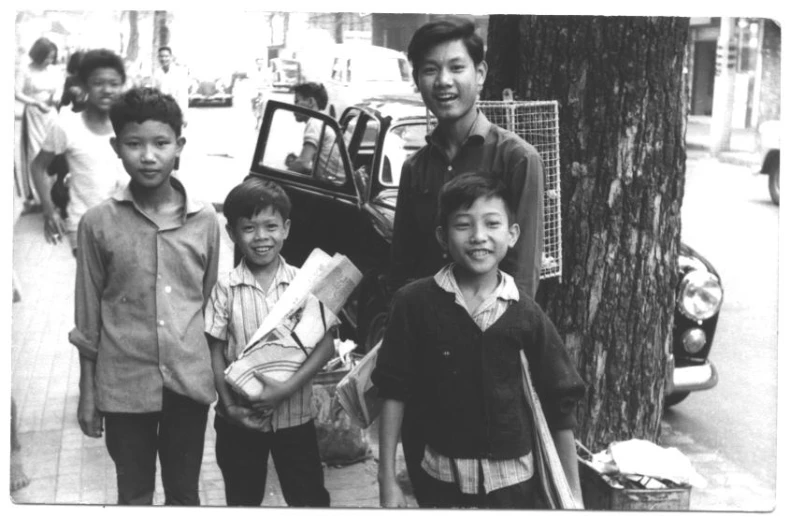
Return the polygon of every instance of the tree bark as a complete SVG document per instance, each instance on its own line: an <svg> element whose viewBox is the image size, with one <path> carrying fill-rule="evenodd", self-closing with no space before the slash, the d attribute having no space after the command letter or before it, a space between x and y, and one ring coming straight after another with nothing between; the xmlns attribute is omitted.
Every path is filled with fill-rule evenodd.
<svg viewBox="0 0 790 518"><path fill-rule="evenodd" d="M482 97L500 100L503 88L512 87L518 99L559 101L563 261L563 280L543 282L538 299L560 331L588 387L586 397L579 406L577 438L590 449L601 449L612 441L637 437L655 441L660 431L667 358L671 347L681 223L680 214L684 188L686 103L682 69L688 31L688 19L679 18L492 15L489 20L488 59L490 69Z"/></svg>
<svg viewBox="0 0 790 518"><path fill-rule="evenodd" d="M126 51L126 58L132 62L136 62L139 55L139 36L138 15L138 11L132 10L126 12L126 16L128 17L129 27L129 39Z"/></svg>

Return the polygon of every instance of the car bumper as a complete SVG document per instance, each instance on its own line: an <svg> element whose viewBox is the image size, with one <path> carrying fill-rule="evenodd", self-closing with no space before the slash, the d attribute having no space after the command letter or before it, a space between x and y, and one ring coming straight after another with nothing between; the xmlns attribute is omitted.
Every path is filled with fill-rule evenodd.
<svg viewBox="0 0 790 518"><path fill-rule="evenodd" d="M702 364L683 366L674 366L674 360L670 360L671 374L668 378L666 393L686 392L706 390L715 387L718 382L718 374L714 365L706 359Z"/></svg>
<svg viewBox="0 0 790 518"><path fill-rule="evenodd" d="M232 100L232 96L193 96L189 98L190 104L195 105L225 104L231 100Z"/></svg>

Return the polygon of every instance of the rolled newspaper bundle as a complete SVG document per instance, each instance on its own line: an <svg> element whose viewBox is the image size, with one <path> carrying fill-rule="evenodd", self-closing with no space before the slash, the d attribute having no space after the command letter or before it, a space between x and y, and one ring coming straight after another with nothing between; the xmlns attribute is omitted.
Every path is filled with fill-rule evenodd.
<svg viewBox="0 0 790 518"><path fill-rule="evenodd" d="M247 397L257 397L264 387L252 372L258 372L279 381L286 381L296 372L328 330L339 322L338 314L352 292L362 279L362 273L341 253L331 257L319 249L315 249L255 333L238 359L225 369L225 379L234 390Z"/></svg>

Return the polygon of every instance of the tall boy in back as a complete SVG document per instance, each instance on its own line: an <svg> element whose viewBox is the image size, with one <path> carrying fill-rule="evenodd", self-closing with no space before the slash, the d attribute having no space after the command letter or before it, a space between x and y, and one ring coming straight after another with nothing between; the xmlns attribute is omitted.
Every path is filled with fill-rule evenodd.
<svg viewBox="0 0 790 518"><path fill-rule="evenodd" d="M427 143L404 163L400 178L391 249L390 291L394 292L409 281L434 274L445 262L442 251L434 237L438 193L443 185L452 178L465 172L474 171L501 179L513 195L515 219L520 228L520 238L503 259L501 268L514 277L517 285L528 297L536 297L543 250L544 179L542 162L535 148L512 132L492 124L477 107L477 99L487 75L483 41L470 20L447 18L426 23L417 30L409 43L408 57L413 67L413 77L425 104L437 121L436 129L426 138ZM420 422L413 420L408 410L404 419L402 437L406 463L418 500L421 491L419 467L424 446Z"/></svg>
<svg viewBox="0 0 790 518"><path fill-rule="evenodd" d="M395 479L395 453L405 406L424 424L425 445L421 465L421 490L417 497L421 507L535 508L538 485L532 451L533 425L522 386L522 375L519 351L525 351L533 379L567 477L576 499L582 501L578 476L574 434L576 401L584 395L584 386L553 324L531 297L517 287L512 276L498 269L507 252L519 239L519 226L514 222L512 206L505 185L491 177L468 172L449 181L441 190L436 240L453 261L433 276L414 281L395 293L389 322L372 378L384 402L380 420L380 451L379 478L381 504L386 507L404 506L403 494Z"/></svg>
<svg viewBox="0 0 790 518"><path fill-rule="evenodd" d="M312 395L312 379L334 353L334 340L329 330L293 376L283 383L254 372L264 386L263 394L254 399L246 399L234 392L224 379L224 371L239 355L297 274L298 269L288 264L280 254L290 229L290 200L282 188L272 181L250 177L230 191L223 205L229 235L243 257L235 269L221 276L212 292L206 311L205 331L210 346L216 386L219 397L214 425L216 432L216 458L223 475L227 506L260 506L264 498L269 453L271 453L286 503L291 506L329 507L330 499L326 489L313 418Z"/></svg>
<svg viewBox="0 0 790 518"><path fill-rule="evenodd" d="M220 246L220 230L214 207L191 199L179 181L170 175L184 146L181 111L173 98L151 88L128 90L111 108L110 117L115 134L110 142L131 179L126 189L85 212L78 229L77 278L75 293L75 327L68 336L80 353L80 392L78 419L84 434L99 438L106 431L106 447L116 466L119 504L143 505L153 503L157 453L161 464L166 505L199 505L198 484L209 405L216 399L208 345L203 332L203 309L216 279Z"/></svg>

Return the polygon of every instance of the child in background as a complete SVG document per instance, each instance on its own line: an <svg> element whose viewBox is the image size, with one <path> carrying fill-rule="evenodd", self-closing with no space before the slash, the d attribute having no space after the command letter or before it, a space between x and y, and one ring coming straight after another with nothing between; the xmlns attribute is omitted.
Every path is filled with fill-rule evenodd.
<svg viewBox="0 0 790 518"><path fill-rule="evenodd" d="M214 426L216 431L216 458L223 475L227 506L260 506L264 498L269 453L271 453L286 503L291 506L329 507L330 499L326 489L313 419L312 396L312 379L334 354L333 334L328 331L299 369L286 382L279 382L255 372L255 376L264 384L264 392L255 400L247 400L234 392L224 379L224 371L239 355L296 275L298 269L286 263L280 252L289 233L291 203L283 189L273 182L251 177L230 191L224 203L227 231L243 257L236 268L220 278L212 292L206 311L205 326L219 399Z"/></svg>
<svg viewBox="0 0 790 518"><path fill-rule="evenodd" d="M105 49L86 51L81 60L78 77L87 95L83 110L77 114L66 111L59 116L48 132L31 166L32 175L41 198L44 214L44 233L46 241L57 245L65 235L74 251L77 245L77 230L80 219L87 210L105 200L123 187L127 180L123 167L110 144L110 138L114 135L110 117L110 107L121 93L126 77L123 61L117 54ZM67 209L67 219L63 220L51 197L51 179L46 171L57 155L65 155L69 171L67 182L69 194Z"/></svg>
<svg viewBox="0 0 790 518"><path fill-rule="evenodd" d="M515 224L510 196L502 182L488 175L465 173L450 180L440 191L437 241L453 261L434 275L410 283L395 294L386 332L372 377L384 402L380 420L380 450L379 479L381 504L386 507L402 507L406 503L395 478L395 453L406 405L418 418L425 444L421 465L421 507L536 508L538 487L532 450L533 426L523 388L519 351L524 351L565 472L576 499L581 503L574 435L576 401L584 395L584 386L553 324L529 295L518 289L512 276L498 269L500 263L519 238L519 226Z"/></svg>
<svg viewBox="0 0 790 518"><path fill-rule="evenodd" d="M155 489L156 461L159 456L166 505L199 505L198 486L209 406L216 398L208 346L203 331L203 307L216 280L220 246L220 228L213 206L190 199L180 181L170 176L184 145L181 111L173 98L152 88L130 89L109 111L115 135L109 142L132 180L123 191L87 211L80 221L77 238L77 277L75 293L75 327L68 336L80 353L80 396L77 416L84 435L99 438L105 429L107 448L116 466L119 505L151 505Z"/></svg>

